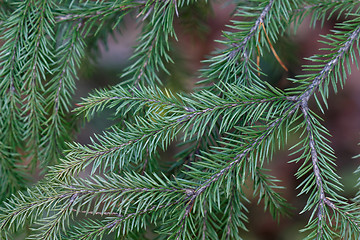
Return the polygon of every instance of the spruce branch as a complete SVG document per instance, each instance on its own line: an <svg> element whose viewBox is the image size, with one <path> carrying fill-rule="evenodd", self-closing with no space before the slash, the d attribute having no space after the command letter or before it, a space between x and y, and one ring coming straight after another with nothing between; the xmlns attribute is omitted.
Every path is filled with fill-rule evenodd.
<svg viewBox="0 0 360 240"><path fill-rule="evenodd" d="M313 76L311 84L305 82L304 85L308 87L296 98L295 104L299 104L305 121L305 126L308 136L307 142L311 158L316 186L318 194L317 199L318 199L317 208L317 227L316 238L320 240L331 233L325 233L326 221L325 219L327 214L325 207L326 205L332 208L335 205L325 197L327 192L333 196L338 196L333 191L329 192L328 186L324 187L324 178L336 182L337 176L333 173L326 173L321 171L319 166L318 153L319 151L328 152L329 147L323 145L322 140L318 139L319 143L316 143L314 135L320 133L314 133L314 125L313 120L310 120L309 113L308 102L311 96L314 96L315 92L319 90L322 94L324 102L326 97L321 90L321 88L330 77L331 72L348 53L351 49L355 41L358 41L360 32L360 28L357 26L349 32L348 36L340 48L335 48L337 51L327 63L323 67L320 72ZM328 169L323 169L323 171L328 171ZM309 208L308 204L305 208ZM305 189L306 184L303 184ZM311 226L310 221L308 226ZM356 230L359 232L360 228ZM319 146L321 143L323 146Z"/></svg>
<svg viewBox="0 0 360 240"><path fill-rule="evenodd" d="M21 113L20 106L22 100L20 86L22 83L20 76L22 72L22 64L18 62L19 57L23 55L25 46L24 33L26 18L29 11L29 6L23 2L16 11L9 17L9 21L4 22L1 27L3 33L2 38L5 42L1 47L0 97L0 108L1 112L0 117L0 142L1 162L2 170L0 175L3 180L0 191L3 198L7 197L24 186L25 184L23 177L25 175L19 166L20 162L20 155L17 151L16 146L23 149L23 146L18 145L22 142L23 132L23 127L24 120L20 117Z"/></svg>
<svg viewBox="0 0 360 240"><path fill-rule="evenodd" d="M278 191L281 187L278 180L265 172L266 166L277 150L286 146L290 134L295 133L297 142L291 149L296 156L291 162L301 163L295 175L300 180L299 195L307 195L302 212L310 212L308 223L302 231L308 231L307 239L359 239L360 233L358 195L351 204L341 193L343 187L336 172L335 154L329 143L329 133L318 116L312 111L310 102L313 97L322 111L332 88L336 92L350 72L350 62L357 63L360 32L357 1L341 1L256 0L237 2L231 31L223 32L225 48L207 61L208 65L203 71L204 82L212 86L189 94L171 92L157 85L164 83L160 73L168 73L166 64L171 61L171 37L176 38L173 18L186 18L181 9L185 5L196 4L196 0L100 1L96 2L80 1L44 1L27 0L8 6L0 6L0 19L5 43L1 46L0 69L0 166L1 193L12 192L25 187L20 165L22 159L41 159L42 169L66 154L61 163L52 167L46 178L25 192L15 194L0 206L0 236L5 239L27 227L29 239L99 239L114 232L117 238L141 239L145 232L156 231L160 238L179 239L241 239L239 232L247 229L247 191L242 192L250 180L253 184L252 192L275 219L285 214L291 209ZM108 108L120 122L92 139L90 144L64 143L73 138L69 118L80 64L92 44L119 29L125 16L133 13L143 27L133 57L134 61L122 74L128 80L113 87L95 91L83 100L73 112L88 119ZM302 67L305 73L291 80L295 86L282 91L266 83L267 77L261 74L259 58L271 50L280 64L274 45L290 25L299 23L309 13L313 14L312 23L325 20L327 16L343 17L323 42L329 46L326 53L321 53L310 58L314 64ZM169 170L157 161L161 152L166 150L175 139L180 139L186 148L177 156L180 160ZM88 166L91 170L89 175L81 178L79 174ZM80 221L73 226L69 222L73 218Z"/></svg>
<svg viewBox="0 0 360 240"><path fill-rule="evenodd" d="M268 127L256 134L258 136L250 142L245 145L241 146L241 153L236 154L235 158L220 170L219 170L214 174L212 175L204 182L201 185L196 191L195 198L205 191L206 189L210 187L212 183L218 181L222 176L226 174L235 166L244 161L248 154L253 150L259 147L259 145L263 142L268 138L270 138L283 122L285 121L293 114L298 110L299 106L297 105L293 105L285 108L283 116L276 119L269 123Z"/></svg>
<svg viewBox="0 0 360 240"><path fill-rule="evenodd" d="M242 201L249 202L246 198L244 193L236 188L239 188L234 184L233 184L231 193L228 199L227 203L225 203L225 213L221 221L221 225L225 230L223 233L222 238L227 240L232 239L241 239L239 232L239 228L243 230L248 231L248 230L245 224L248 220L246 213L249 212L245 205Z"/></svg>
<svg viewBox="0 0 360 240"><path fill-rule="evenodd" d="M243 54L245 53L246 49L247 46L256 33L260 29L260 25L264 23L265 18L269 12L275 0L270 0L263 10L259 16L256 20L254 24L247 35L246 36L239 44L235 44L235 48L230 51L228 55L228 58L234 58L238 53ZM244 58L247 59L249 58Z"/></svg>
<svg viewBox="0 0 360 240"><path fill-rule="evenodd" d="M139 43L132 58L132 59L136 59L134 63L125 70L121 77L124 78L128 78L127 82L132 83L136 86L140 83L152 86L156 82L162 84L157 73L160 70L168 73L164 63L173 61L168 53L170 48L169 41L169 37L176 37L173 25L174 14L178 14L177 2L172 0L168 0L161 2L155 1L151 7L152 11L151 16L148 17L148 12L144 18L149 18L149 23L144 25L143 31L139 39ZM161 25L166 21L167 25Z"/></svg>
<svg viewBox="0 0 360 240"><path fill-rule="evenodd" d="M194 95L197 99L201 99L203 102L197 102L187 97L183 97L182 102L187 102L187 106L182 107L180 112L178 106L174 110L172 104L166 104L164 112L165 116L154 115L150 113L164 106L162 96L156 97L162 101L143 101L143 97L139 99L135 99L126 91L121 92L127 97L121 97L119 103L124 104L128 104L133 100L135 100L134 108L138 103L141 107L145 104L152 104L156 107L151 107L148 113L150 121L143 118L137 118L135 125L126 124L129 131L124 131L116 127L114 127L112 132L106 132L101 136L95 136L97 140L88 146L77 144L70 145L71 152L67 155L67 159L61 164L56 167L53 172L57 178L62 178L67 176L76 174L91 163L93 163L92 174L99 168L104 170L108 167L113 170L116 160L121 168L133 160L136 163L143 160L144 150L148 151L150 157L154 154L158 146L165 149L175 138L180 132L184 132L184 137L201 136L206 129L203 127L210 123L212 129L216 122L214 117L221 113L224 116L219 130L221 132L231 128L236 122L230 113L238 112L238 119L245 108L248 112L254 109L266 109L270 103L279 102L280 104L279 108L284 108L281 103L284 96L275 96L272 92L247 91L233 86L233 90L226 93L229 96L235 96L235 94L242 94L248 101L244 99L241 103L234 99L231 103L220 98L207 91ZM245 118L246 122L255 122L263 116L259 115L252 115ZM177 103L176 98L169 103ZM150 143L150 147L144 147ZM105 163L102 161L108 159ZM271 118L270 114L267 118Z"/></svg>
<svg viewBox="0 0 360 240"><path fill-rule="evenodd" d="M209 63L209 68L203 70L203 75L206 79L201 83L210 83L219 81L233 83L240 85L250 86L254 84L260 84L259 74L261 73L258 64L254 62L255 49L260 46L264 46L269 49L272 48L271 43L265 39L266 35L274 44L279 34L278 29L285 30L288 25L291 11L298 6L298 1L294 0L292 1L272 0L259 3L255 1L254 6L245 6L239 5L235 16L247 19L234 21L231 27L237 32L224 32L225 40L220 41L229 47L205 62ZM253 19L249 25L249 16ZM258 57L264 53L258 52ZM278 18L271 18L274 14ZM267 32L262 33L265 28Z"/></svg>
<svg viewBox="0 0 360 240"><path fill-rule="evenodd" d="M116 110L114 114L117 115L121 114L125 116L128 112L137 113L141 108L150 107L149 111L164 111L172 109L184 110L189 112L196 111L189 107L185 106L184 102L175 95L169 91L163 91L157 87L151 87L145 88L144 86L138 85L138 87L126 89L120 86L117 86L113 88L101 90L89 95L89 97L81 99L82 101L75 110L79 114L83 114L89 121L95 112L99 112L106 108L115 108Z"/></svg>
<svg viewBox="0 0 360 240"><path fill-rule="evenodd" d="M275 184L280 181L272 176L268 175L263 172L263 169L257 168L254 180L254 195L257 194L259 195L259 199L258 204L262 199L264 202L265 210L269 209L269 211L274 219L279 219L280 215L288 215L291 208L289 204L287 204L286 200L275 190L284 188Z"/></svg>
<svg viewBox="0 0 360 240"><path fill-rule="evenodd" d="M4 200L12 194L19 190L23 189L25 181L25 177L23 172L23 168L20 166L20 162L17 155L11 151L12 150L0 141L0 174L1 187L0 190L0 200Z"/></svg>
<svg viewBox="0 0 360 240"><path fill-rule="evenodd" d="M52 4L46 1L40 1L35 4L33 0L29 0L24 2L32 12L28 13L26 25L31 29L28 36L24 36L29 40L28 51L23 58L24 63L22 67L27 70L23 74L24 84L21 90L25 93L23 113L25 132L24 138L27 142L28 140L27 151L33 154L31 163L32 168L35 168L37 161L44 161L40 153L42 125L43 125L45 121L44 98L42 94L44 90L42 83L45 79L47 74L51 73L49 63L51 61L52 53L50 47L50 41L53 41L53 29L54 19L51 10Z"/></svg>
<svg viewBox="0 0 360 240"><path fill-rule="evenodd" d="M93 225L88 226L90 228L83 228L76 231L75 233L71 234L71 237L83 240L93 239L93 238L101 235L107 232L112 232L116 229L120 228L123 223L122 232L118 231L123 235L132 229L127 227L127 222L131 222L134 218L138 218L140 216L150 214L157 211L174 206L175 205L181 203L181 199L173 202L166 204L158 206L153 206L148 209L140 211L136 213L130 213L126 215L122 216L121 215L115 218L108 218L106 223L100 223L95 229Z"/></svg>
<svg viewBox="0 0 360 240"><path fill-rule="evenodd" d="M147 1L115 1L115 3L111 3L105 2L98 4L87 3L76 7L69 10L67 9L60 9L56 10L59 12L55 19L59 22L69 21L70 22L81 20L83 21L89 19L100 19L112 14L117 14L123 12L127 10L131 10L143 7L147 4Z"/></svg>
<svg viewBox="0 0 360 240"><path fill-rule="evenodd" d="M324 2L318 1L312 2L314 1L305 1L304 4L299 6L299 8L295 9L292 14L292 19L294 20L295 30L301 24L305 17L311 14L311 19L310 26L315 27L317 22L321 21L321 26L323 26L326 20L333 17L338 19L343 16L348 19L353 14L357 14L359 11L358 2L355 0L334 0L332 1L328 1Z"/></svg>
<svg viewBox="0 0 360 240"><path fill-rule="evenodd" d="M317 239L321 239L323 234L323 230L322 227L325 216L325 212L324 208L326 196L325 195L322 178L322 173L320 172L316 147L313 134L312 125L308 115L309 110L308 108L306 99L304 99L302 104L301 107L306 123L306 131L308 132L309 142L309 146L311 154L311 158L313 167L313 171L315 178L316 183L319 197L319 201L317 209L318 226Z"/></svg>
<svg viewBox="0 0 360 240"><path fill-rule="evenodd" d="M84 45L83 40L78 31L74 28L74 32L70 39L66 39L63 45L59 47L57 56L62 56L56 62L57 71L55 72L53 78L47 83L46 96L47 94L46 105L46 109L50 114L50 115L45 123L45 127L43 131L43 144L44 158L47 159L47 164L50 162L57 162L62 155L62 151L66 148L64 142L71 140L67 137L68 135L69 127L66 126L67 116L69 113L70 104L72 95L74 93L76 76L76 71L80 64L81 59L84 55Z"/></svg>
<svg viewBox="0 0 360 240"><path fill-rule="evenodd" d="M358 26L350 32L349 31L349 35L342 45L337 51L335 55L332 58L322 69L316 76L310 85L308 86L306 91L300 96L299 97L299 101L304 101L308 102L309 98L320 88L324 81L324 80L328 78L331 72L336 66L339 62L341 60L344 58L345 54L349 54L348 53L355 42L355 41L359 41L360 30L360 26Z"/></svg>
<svg viewBox="0 0 360 240"><path fill-rule="evenodd" d="M307 87L304 92L299 94L297 97L289 97L290 103L292 104L281 118L279 118L272 122L266 130L251 143L247 145L247 147L243 149L241 153L236 156L233 161L227 164L227 166L218 171L213 175L212 175L197 189L189 202L190 206L194 203L195 199L211 186L214 182L218 181L221 177L228 173L228 171L241 162L246 157L248 153L256 147L258 147L258 144L270 136L273 132L283 121L289 117L300 108L301 108L305 117L306 121L308 121L307 114L308 112L307 103L311 97L322 83L323 80L327 78L329 73L344 55L349 51L350 47L359 36L359 29L358 27L353 30L345 43L345 45L338 50L336 55L332 59L331 61L326 64L320 72ZM318 169L316 152L314 148L314 139L310 137L310 145L313 162L314 173L316 178L316 182L320 193L319 218L323 216L324 201L325 197L320 174ZM188 209L185 215L186 217L190 212ZM318 236L322 236L320 232ZM305 112L303 111L305 106Z"/></svg>
<svg viewBox="0 0 360 240"><path fill-rule="evenodd" d="M94 177L90 181L78 179L74 179L68 183L52 181L52 185L61 189L59 193L53 189L43 188L38 188L33 191L29 191L29 196L20 195L20 197L12 199L14 206L7 205L7 208L1 210L7 213L6 217L2 216L1 221L0 229L6 229L10 222L17 222L15 228L21 227L24 223L25 217L31 217L34 222L43 212L49 215L51 210L60 209L56 214L42 220L46 224L41 224L37 229L41 233L32 237L55 237L60 232L55 230L63 227L75 208L77 212L85 207L87 213L98 212L100 207L103 212L114 212L117 208L118 214L122 216L121 219L117 219L116 223L156 210L174 205L179 202L183 202L186 197L186 188L176 185L168 180L162 180L158 177L150 178L150 176L132 175L128 175L124 178L116 175L111 175L104 178ZM132 202L138 195L149 193L155 194L143 199L142 207L132 207ZM30 199L38 199L30 204L25 203ZM164 196L165 200L163 200L156 195ZM135 176L138 180L133 182ZM88 209L91 205L93 210ZM117 196L116 201L113 196Z"/></svg>
<svg viewBox="0 0 360 240"><path fill-rule="evenodd" d="M203 179L207 179L199 185L193 192L191 192L190 199L186 205L186 209L180 224L182 225L178 232L179 237L184 227L186 222L186 218L190 215L192 209L195 203L203 193L204 194L209 195L209 190L214 183L219 181L227 174L233 169L237 166L242 164L246 164L246 158L249 153L253 150L258 147L259 144L272 135L277 128L286 118L278 118L270 124L270 126L263 131L254 141L242 147L242 152L236 156L233 160L218 170L211 174L207 174ZM296 111L296 107L292 109L288 110L288 116L290 116Z"/></svg>

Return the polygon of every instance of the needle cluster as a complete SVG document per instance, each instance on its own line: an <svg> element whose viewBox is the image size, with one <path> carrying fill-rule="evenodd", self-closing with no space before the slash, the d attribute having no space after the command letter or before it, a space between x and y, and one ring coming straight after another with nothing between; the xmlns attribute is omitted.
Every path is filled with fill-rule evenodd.
<svg viewBox="0 0 360 240"><path fill-rule="evenodd" d="M335 153L329 143L331 136L313 107L326 112L330 92L341 90L350 71L350 64L358 62L360 31L360 8L357 0L270 0L230 1L234 7L233 20L220 42L225 46L204 62L199 87L191 93L173 92L164 87L163 75L171 73L168 66L177 63L170 57L177 40L174 25L175 18L181 19L189 6L210 6L210 1L190 0L106 0L99 1L43 0L9 1L0 3L0 21L2 45L0 49L0 190L0 237L10 239L17 233L24 231L28 239L100 239L109 234L118 239L143 239L148 235L163 239L241 239L248 226L249 189L275 219L294 212L286 198L281 195L281 182L269 173L268 164L279 149L287 148L291 150L291 162L299 166L295 176L299 179L298 194L306 197L302 212L310 212L307 224L301 231L306 232L306 239L360 239L360 193L351 200L342 196L343 187L336 170ZM138 20L142 29L135 47L132 63L124 70L118 85L94 91L77 104L72 103L80 66L93 42L106 41L107 36L123 27L124 16L129 16ZM290 88L280 89L268 83L259 61L264 54L272 54L283 71L287 71L287 63L278 56L276 43L286 35L296 35L296 29L307 16L311 16L311 26L321 25L329 18L336 17L340 19L331 32L323 37L323 43L329 47L308 59L313 63L302 67L302 75L287 79ZM79 119L89 120L106 109L110 110L120 121L101 134L94 136L89 144L73 142L75 121ZM159 165L160 151L166 151L173 142L178 142L181 150L175 157L177 161L165 167ZM31 187L26 185L26 174L39 168L45 173L44 178ZM292 136L297 136L297 142L291 146L288 140ZM81 174L90 169L89 175Z"/></svg>

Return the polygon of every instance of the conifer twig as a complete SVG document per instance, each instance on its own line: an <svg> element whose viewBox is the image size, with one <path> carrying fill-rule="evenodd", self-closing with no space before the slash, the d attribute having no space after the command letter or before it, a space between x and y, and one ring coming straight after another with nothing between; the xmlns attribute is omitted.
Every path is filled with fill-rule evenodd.
<svg viewBox="0 0 360 240"><path fill-rule="evenodd" d="M262 23L263 25L263 22L266 16L270 10L273 4L274 0L270 0L268 4L266 6L261 13L253 26L246 37L242 40L242 42L238 44L233 44L237 47L236 48L229 52L228 57L231 58L240 52L244 53L245 52L245 48L247 44L254 35L259 28Z"/></svg>

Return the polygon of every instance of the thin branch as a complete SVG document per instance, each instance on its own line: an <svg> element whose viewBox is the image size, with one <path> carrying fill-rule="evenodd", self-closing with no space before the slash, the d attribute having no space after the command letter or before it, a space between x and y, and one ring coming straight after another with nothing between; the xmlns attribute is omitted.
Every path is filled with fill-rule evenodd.
<svg viewBox="0 0 360 240"><path fill-rule="evenodd" d="M137 143L145 138L149 138L154 136L159 133L176 127L196 118L201 115L214 111L228 108L232 108L241 106L275 101L279 99L275 97L276 98L263 99L250 101L246 101L237 103L220 105L212 108L208 108L203 110L195 111L178 118L176 118L170 121L165 125L153 130L149 132L144 133L135 138L116 146L111 147L107 149L99 151L95 149L91 149L87 150L90 156L81 157L77 157L75 165L71 162L67 163L63 163L63 165L60 170L59 168L57 173L58 177L63 174L70 171L75 167L79 167L88 162L96 159L103 156L114 152L122 149L127 146Z"/></svg>
<svg viewBox="0 0 360 240"><path fill-rule="evenodd" d="M232 214L233 209L233 205L231 205L231 207L229 211L230 211L229 214L227 227L226 232L226 239L229 240L231 236L231 230L230 223L232 222L232 218L233 212Z"/></svg>
<svg viewBox="0 0 360 240"><path fill-rule="evenodd" d="M328 1L325 3L320 3L307 5L303 6L300 8L298 8L293 11L294 13L305 12L309 10L314 11L312 10L317 10L319 8L328 6L333 3L340 4L344 3L344 1L342 0L330 0L332 1ZM354 0L351 2L356 3L358 2L358 0ZM348 2L347 4L349 4Z"/></svg>
<svg viewBox="0 0 360 240"><path fill-rule="evenodd" d="M295 106L290 107L285 111L288 113L284 116L276 120L271 124L269 126L263 133L263 134L253 141L247 148L243 150L243 152L237 155L233 161L229 163L226 167L222 169L218 172L214 174L210 177L197 188L189 193L190 198L186 205L186 210L182 220L182 224L187 216L191 213L192 208L195 202L196 198L200 196L206 189L210 187L212 183L217 181L224 175L229 171L236 165L240 163L247 155L250 151L257 147L257 144L272 134L275 130L285 119L293 114L299 107L298 105L293 105Z"/></svg>
<svg viewBox="0 0 360 240"><path fill-rule="evenodd" d="M64 15L54 17L57 22L69 21L80 20L88 19L96 17L100 18L101 17L106 14L111 13L115 13L118 11L124 11L130 9L134 9L139 8L145 5L147 1L134 1L135 4L140 4L138 5L123 5L110 7L105 10L100 11L96 11L92 14L88 14L84 13L85 14L71 14L71 13Z"/></svg>
<svg viewBox="0 0 360 240"><path fill-rule="evenodd" d="M76 105L80 108L78 108L77 111L82 112L87 110L87 108L93 108L97 105L105 104L110 101L115 100L137 100L141 103L145 102L154 103L158 103L162 105L169 106L171 106L183 109L187 111L188 112L193 112L196 110L189 107L184 106L173 103L169 103L168 101L162 101L144 97L127 96L123 96L119 97L120 96L116 96L110 97L106 96L104 97L95 97L91 98L90 103L91 104L88 104L84 103L83 105L79 104ZM97 99L98 100L93 100L93 99ZM83 111L82 107L83 108L85 109ZM90 107L87 106L91 105L90 106Z"/></svg>
<svg viewBox="0 0 360 240"><path fill-rule="evenodd" d="M37 207L48 205L50 205L50 203L57 200L57 199L61 199L72 198L70 197L74 194L72 193L62 193L64 194L59 194L55 196L50 196L43 199L37 200L36 202L32 202L25 205L16 210L14 207L12 212L7 214L7 217L3 219L4 220L0 222L0 230L5 230L3 229L8 228L7 224L11 223L16 216L29 210L29 209L33 209Z"/></svg>
<svg viewBox="0 0 360 240"><path fill-rule="evenodd" d="M41 239L49 239L54 231L56 231L56 227L61 224L61 220L68 217L69 216L65 213L72 210L72 206L73 206L76 199L79 195L80 194L77 193L73 194L65 206L61 208L60 212L58 212L53 216L51 217L56 217L51 221L46 221L46 223L42 226L45 227L47 226L47 230L41 234Z"/></svg>
<svg viewBox="0 0 360 240"><path fill-rule="evenodd" d="M43 196L36 196L39 200L27 204L23 206L18 209L14 208L12 212L7 214L7 216L0 224L0 229L2 230L7 227L7 224L13 220L13 218L20 214L25 212L30 209L35 209L42 206L45 208L52 203L58 200L64 200L68 199L69 203L73 203L77 197L86 195L107 194L127 193L146 192L155 192L153 191L160 192L185 192L188 196L188 189L180 189L173 187L165 188L161 187L155 188L140 188L136 187L132 188L112 188L90 189L77 189L73 186L67 186L69 191L64 193L60 193L54 196L51 196L40 199ZM182 201L181 197L178 201Z"/></svg>
<svg viewBox="0 0 360 240"><path fill-rule="evenodd" d="M59 81L57 90L54 101L54 115L58 115L59 103L59 99L61 90L64 86L64 77L67 70L67 65L72 66L68 63L70 62L72 57L71 58L72 53L74 50L77 51L77 49L75 49L75 42L72 38L71 42L72 41L70 46L67 52L67 56L66 57L67 59L65 63L64 64L65 67L63 69L59 77L60 80Z"/></svg>
<svg viewBox="0 0 360 240"><path fill-rule="evenodd" d="M87 215L88 214L95 215L99 215L104 216L102 215L109 216L113 215L116 216L120 217L122 216L118 213L112 212L95 212L82 210L72 209L73 212L80 213Z"/></svg>
<svg viewBox="0 0 360 240"><path fill-rule="evenodd" d="M272 134L275 130L281 123L295 112L299 107L298 105L295 105L285 111L288 112L283 116L277 119L272 123L270 124L268 128L245 149L241 153L237 155L233 161L229 163L226 167L222 169L217 173L213 175L207 180L198 188L197 189L194 195L194 199L195 198L205 191L213 182L217 181L220 177L224 175L234 166L241 162L247 155L250 151L257 147L257 144L265 139Z"/></svg>
<svg viewBox="0 0 360 240"><path fill-rule="evenodd" d="M177 236L176 239L179 240L183 231L185 227L186 221L186 219L189 215L190 214L195 202L195 198L190 198L186 205L186 209L184 214L179 224L181 225L181 226L176 235ZM187 197L189 197L194 194L194 191L192 189L187 195Z"/></svg>
<svg viewBox="0 0 360 240"><path fill-rule="evenodd" d="M360 226L358 222L355 220L354 216L352 216L349 212L340 210L327 196L324 200L324 203L329 207L335 211L342 215L346 215L344 216L351 222L360 230Z"/></svg>
<svg viewBox="0 0 360 240"><path fill-rule="evenodd" d="M256 20L254 25L250 30L250 31L246 37L244 38L242 42L238 44L234 44L234 45L236 48L229 52L228 56L229 58L233 58L237 53L242 52L246 54L247 55L245 50L247 44L254 35L259 28L260 26L260 24L262 24L266 16L270 10L273 4L274 0L270 0L268 4L263 10L260 15L258 19ZM248 59L248 58L246 55L246 59Z"/></svg>
<svg viewBox="0 0 360 240"><path fill-rule="evenodd" d="M234 160L221 170L210 177L195 190L187 205L187 208L184 217L186 217L190 212L196 198L202 194L206 189L210 187L212 183L217 181L233 167L242 161L250 151L254 149L257 145L260 142L270 135L283 121L289 117L300 107L307 122L307 129L310 134L310 144L313 167L320 196L320 202L318 214L318 218L321 220L324 214L325 195L318 165L317 153L315 148L315 144L309 123L307 102L308 103L310 96L312 96L322 82L338 62L350 48L354 41L359 37L360 31L360 25L348 38L348 40L343 47L340 48L336 57L327 64L325 66L319 74L308 87L306 91L298 96L291 96L286 98L293 104L288 109L284 115L276 120L265 130L263 134L253 141L249 146L236 156ZM270 4L266 7L270 9ZM265 9L262 14L266 14ZM192 113L196 115L198 113ZM321 233L318 234L320 237Z"/></svg>
<svg viewBox="0 0 360 240"><path fill-rule="evenodd" d="M323 184L321 176L321 173L318 164L318 157L316 148L314 138L311 120L310 119L308 115L309 110L306 99L304 99L301 106L301 109L303 113L305 121L306 121L306 129L308 133L309 140L309 144L314 174L317 187L319 194L318 212L317 214L318 222L318 226L317 239L321 239L323 232L323 230L321 226L321 222L322 222L325 215L324 207L326 198L325 196Z"/></svg>
<svg viewBox="0 0 360 240"><path fill-rule="evenodd" d="M93 231L89 232L85 235L78 240L86 239L90 236L95 235L93 234L98 234L112 228L117 225L118 225L127 220L131 218L139 216L164 208L173 206L178 204L182 202L183 200L184 199L180 199L174 202L162 205L155 205L150 208L137 212L131 213L121 217L120 219L117 219L111 222L100 228Z"/></svg>
<svg viewBox="0 0 360 240"><path fill-rule="evenodd" d="M45 18L46 1L43 1L39 7L41 11L39 14L39 19L37 24L35 37L34 42L33 54L31 54L30 59L28 59L31 63L27 72L26 73L30 76L24 75L29 78L29 81L24 80L25 82L24 88L26 96L24 100L28 102L24 106L24 114L29 115L24 119L27 119L26 126L27 129L26 132L29 131L29 135L26 136L26 138L29 142L28 150L33 153L30 164L34 170L36 168L36 164L39 159L41 141L39 137L41 132L41 126L44 120L44 110L41 101L41 97L40 93L36 88L43 90L43 86L37 84L38 77L38 72L42 72L47 73L46 67L41 68L41 61L46 61L41 55L41 51L40 44L43 41L47 41L44 32L44 25L46 25L45 21L50 21L50 19ZM32 3L28 1L29 7Z"/></svg>
<svg viewBox="0 0 360 240"><path fill-rule="evenodd" d="M218 180L222 176L228 172L231 168L241 162L242 159L260 142L272 133L277 126L279 126L282 121L290 116L291 116L300 106L302 110L305 117L307 117L307 103L309 99L314 93L322 82L329 74L334 67L350 48L354 41L359 37L360 31L360 26L355 29L355 31L348 37L348 41L338 50L338 54L328 63L324 67L319 74L308 87L306 91L298 96L297 97L293 96L287 97L289 101L293 103L292 108L285 116L279 118L275 121L265 130L263 135L260 136L250 144L248 148L244 149L242 153L237 155L235 159L217 173L213 175L207 180L197 189L192 197L192 202L208 188L214 182ZM321 197L320 198L322 202L324 201L325 197L323 190L322 182L317 163L317 154L315 149L312 149L311 153L313 162L314 170L317 169L315 174L318 187L319 188ZM265 17L266 13L268 12L273 1L271 1L264 10L261 15L262 16ZM323 202L320 208L319 214L323 215ZM312 138L310 147L314 148L314 139ZM257 20L258 26L261 22L261 17ZM195 112L194 115L198 114L198 112ZM207 112L206 108L203 112ZM246 39L242 42L244 43Z"/></svg>
<svg viewBox="0 0 360 240"><path fill-rule="evenodd" d="M220 109L228 108L232 108L247 105L251 105L263 103L272 102L280 99L277 97L270 97L272 98L261 99L250 101L244 101L236 103L225 104L216 106L211 108L207 108L202 110L198 110L192 111L194 113L188 114L178 119L177 121L181 123L186 122L187 120L197 116L200 115Z"/></svg>
<svg viewBox="0 0 360 240"><path fill-rule="evenodd" d="M330 73L338 63L340 59L344 57L344 55L348 52L350 48L353 44L359 37L360 33L360 26L358 26L351 34L347 39L347 40L341 48L337 51L337 55L329 62L327 63L315 78L312 83L308 86L307 90L298 97L298 101L301 102L305 101L308 102L309 98L313 95L322 83L324 79L328 77Z"/></svg>
<svg viewBox="0 0 360 240"><path fill-rule="evenodd" d="M153 49L155 45L157 42L157 34L152 41L150 46L146 53L145 60L142 65L140 69L140 72L136 79L134 83L135 87L138 87L140 80L144 73L144 71L148 64L151 59L150 57Z"/></svg>

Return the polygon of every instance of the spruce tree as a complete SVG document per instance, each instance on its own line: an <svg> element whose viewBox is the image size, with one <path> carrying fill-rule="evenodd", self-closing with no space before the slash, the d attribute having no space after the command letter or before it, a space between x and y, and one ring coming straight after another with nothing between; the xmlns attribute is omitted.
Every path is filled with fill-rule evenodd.
<svg viewBox="0 0 360 240"><path fill-rule="evenodd" d="M242 239L242 233L248 229L248 214L249 190L275 219L287 214L298 214L280 193L281 182L270 174L268 167L278 149L291 149L291 163L299 166L295 175L301 182L295 191L305 199L302 212L309 218L301 230L308 239L360 239L360 193L350 199L343 196L343 186L337 173L334 151L329 143L331 136L320 116L327 111L329 92L341 90L350 71L350 63L356 63L359 52L360 20L358 0L240 0L226 1L234 5L233 20L224 30L222 40L223 48L214 52L204 63L198 84L191 93L171 91L165 87L164 77L173 73L168 69L178 67L172 56L177 43L174 20L190 18L185 9L209 7L212 1L196 0L101 0L95 1L73 0L3 0L0 7L2 45L0 55L0 180L0 231L2 239L10 239L21 231L27 239L101 239L110 234L117 239ZM81 64L88 57L92 44L123 28L124 17L136 18L141 29L131 62L120 77L117 85L95 90L76 105L73 98ZM330 18L338 19L334 29L322 38L327 47L308 59L312 64L302 66L302 74L287 79L289 87L282 89L271 84L259 61L265 55L269 55L286 71L287 63L278 56L276 44L287 36L296 36L296 30L307 16L311 16L311 27L321 25ZM74 142L76 123L84 119L89 120L107 108L118 119L110 128L92 138L90 145ZM167 150L175 141L181 150L176 156L177 161L164 166L159 165L160 152ZM27 184L29 176L40 169L44 177L32 187ZM290 136L299 136L296 143L289 143ZM78 176L89 168L89 174Z"/></svg>

